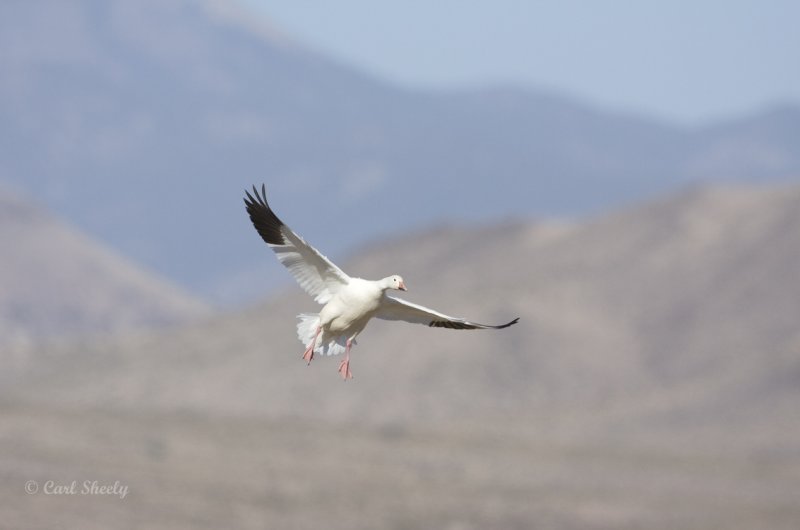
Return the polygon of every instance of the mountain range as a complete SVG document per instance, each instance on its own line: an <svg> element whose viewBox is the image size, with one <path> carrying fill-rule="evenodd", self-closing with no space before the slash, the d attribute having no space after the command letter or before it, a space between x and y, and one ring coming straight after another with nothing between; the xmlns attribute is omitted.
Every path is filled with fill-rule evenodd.
<svg viewBox="0 0 800 530"><path fill-rule="evenodd" d="M781 104L725 121L690 128L599 108L556 94L509 86L431 92L393 86L300 44L234 2L203 0L14 0L0 3L0 360L0 521L12 528L545 528L579 529L798 528L800 480L800 275L800 108ZM340 381L337 358L318 357L307 367L295 333L296 315L319 307L296 286L252 228L241 202L244 189L263 182L280 217L355 277L404 276L408 300L484 323L520 322L501 331L457 331L386 321L371 322L352 353L353 381ZM71 484L124 485L127 495L47 493L48 484ZM214 314L206 301L229 308Z"/></svg>
<svg viewBox="0 0 800 530"><path fill-rule="evenodd" d="M781 105L740 118L693 128L679 127L642 116L605 111L562 96L518 87L492 87L436 92L405 89L385 83L295 41L231 3L196 0L77 0L73 1L3 2L0 12L0 179L42 200L49 208L122 254L220 305L257 300L281 281L266 273L261 249L242 210L242 190L264 181L278 211L337 258L372 240L393 236L437 222L481 222L536 217L588 215L695 183L720 180L763 181L797 178L800 173L800 108Z"/></svg>

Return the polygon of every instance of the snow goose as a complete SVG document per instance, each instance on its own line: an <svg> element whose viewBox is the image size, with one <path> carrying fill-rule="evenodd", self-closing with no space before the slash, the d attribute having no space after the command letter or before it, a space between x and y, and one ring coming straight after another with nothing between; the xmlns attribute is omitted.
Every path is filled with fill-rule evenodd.
<svg viewBox="0 0 800 530"><path fill-rule="evenodd" d="M338 369L343 379L353 378L349 367L351 346L372 317L389 320L400 320L436 327L461 330L506 328L518 322L519 318L501 325L484 325L447 315L386 293L392 290L407 291L402 276L392 275L376 281L350 277L281 221L267 203L265 185L260 192L254 186L252 195L248 190L244 200L247 212L258 233L276 254L278 259L290 272L304 290L323 306L318 314L306 313L298 315L299 321L297 328L298 337L306 348L302 357L309 365L316 352L326 355L346 354Z"/></svg>

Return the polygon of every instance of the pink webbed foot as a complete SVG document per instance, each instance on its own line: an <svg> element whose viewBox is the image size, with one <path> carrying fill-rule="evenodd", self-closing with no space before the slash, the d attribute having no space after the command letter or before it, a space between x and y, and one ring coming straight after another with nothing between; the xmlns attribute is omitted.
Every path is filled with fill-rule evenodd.
<svg viewBox="0 0 800 530"><path fill-rule="evenodd" d="M343 380L352 379L352 374L349 368L349 357L340 362L340 365L338 371L342 376Z"/></svg>
<svg viewBox="0 0 800 530"><path fill-rule="evenodd" d="M313 345L306 349L302 357L303 360L306 361L309 366L314 357Z"/></svg>
<svg viewBox="0 0 800 530"><path fill-rule="evenodd" d="M352 339L346 340L346 351L344 360L341 361L338 371L342 376L343 380L352 379L352 374L349 368L350 359L349 358L349 354L351 346Z"/></svg>
<svg viewBox="0 0 800 530"><path fill-rule="evenodd" d="M302 359L306 361L309 366L314 356L314 350L316 345L316 341L322 329L318 327L312 340L310 344L303 354Z"/></svg>

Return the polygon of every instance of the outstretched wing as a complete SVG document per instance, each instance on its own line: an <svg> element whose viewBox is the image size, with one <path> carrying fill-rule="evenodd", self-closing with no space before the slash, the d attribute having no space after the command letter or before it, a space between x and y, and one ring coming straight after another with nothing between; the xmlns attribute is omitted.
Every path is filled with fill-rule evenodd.
<svg viewBox="0 0 800 530"><path fill-rule="evenodd" d="M253 195L246 191L245 205L250 218L259 234L275 253L278 259L292 274L300 286L320 304L325 304L344 286L350 282L350 277L293 231L278 218L268 205L265 187L263 184L261 194L253 187Z"/></svg>
<svg viewBox="0 0 800 530"><path fill-rule="evenodd" d="M375 317L387 320L401 320L413 323L425 324L431 327L440 327L452 329L500 329L508 327L518 322L519 317L503 325L488 325L471 322L461 318L451 317L439 312L387 294L383 299L380 307Z"/></svg>

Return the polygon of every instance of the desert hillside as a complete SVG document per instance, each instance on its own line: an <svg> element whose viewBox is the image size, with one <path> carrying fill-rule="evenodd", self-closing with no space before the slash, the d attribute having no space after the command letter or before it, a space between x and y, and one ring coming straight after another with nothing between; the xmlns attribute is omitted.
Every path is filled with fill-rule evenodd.
<svg viewBox="0 0 800 530"><path fill-rule="evenodd" d="M517 222L473 227L443 227L369 245L342 266L351 274L372 277L401 272L410 288L407 298L480 321L501 322L520 315L520 324L498 332L455 331L385 322L371 323L353 353L353 381L339 380L336 359L322 358L305 367L294 332L294 313L313 309L313 302L295 287L262 305L175 331L136 333L42 346L24 351L32 363L1 387L0 407L4 420L0 439L1 519L17 529L60 525L85 528L417 528L424 527L481 528L638 529L708 528L789 530L797 527L800 379L800 284L795 266L800 260L800 188L733 187L698 189L610 214L568 223ZM127 487L127 496L61 496L25 493L23 487L89 479ZM283 272L264 245L261 259L265 274Z"/></svg>
<svg viewBox="0 0 800 530"><path fill-rule="evenodd" d="M466 228L445 227L367 246L343 267L353 275L370 277L401 273L409 286L407 298L452 314L490 323L521 317L518 325L502 331L455 331L373 320L352 354L355 380L344 384L337 378L335 359L320 358L307 367L299 358L302 348L295 336L295 314L315 308L314 303L295 287L266 304L198 326L158 335L139 335L55 348L38 354L64 360L56 375L34 370L20 390L44 400L57 395L61 401L137 409L178 410L380 423L514 421L519 429L568 429L599 423L604 430L707 429L723 432L742 422L765 429L780 429L798 400L796 375L800 361L800 286L795 265L800 262L800 190L796 186L764 188L739 187L695 189L665 199L573 223L514 223ZM280 267L264 245L264 274Z"/></svg>
<svg viewBox="0 0 800 530"><path fill-rule="evenodd" d="M49 213L40 205L7 191L0 190L0 246L4 249L0 263L0 344L6 345L83 335L108 334L184 323L210 314L208 305L154 274L146 271Z"/></svg>

